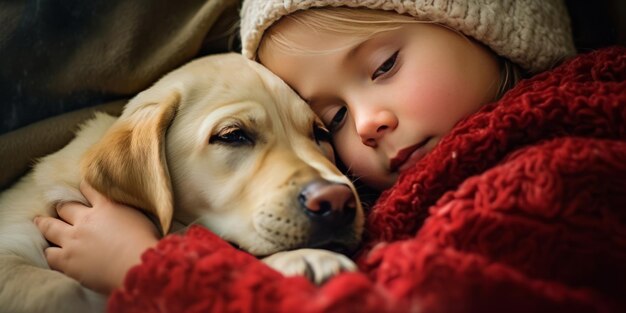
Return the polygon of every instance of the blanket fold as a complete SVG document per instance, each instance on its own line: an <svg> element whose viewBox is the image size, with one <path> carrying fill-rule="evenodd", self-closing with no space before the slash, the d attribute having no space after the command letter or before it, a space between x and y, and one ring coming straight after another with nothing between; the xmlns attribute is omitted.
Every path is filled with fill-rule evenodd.
<svg viewBox="0 0 626 313"><path fill-rule="evenodd" d="M396 184L381 195L368 216L363 246L356 258L360 271L338 275L319 288L300 277L284 277L251 256L235 249L205 229L193 226L184 236L169 236L143 255L142 263L127 274L124 287L111 294L109 312L505 312L621 312L626 310L626 197L626 47L610 47L573 58L555 69L521 82L501 99L459 122L437 146L413 168L403 173Z"/></svg>

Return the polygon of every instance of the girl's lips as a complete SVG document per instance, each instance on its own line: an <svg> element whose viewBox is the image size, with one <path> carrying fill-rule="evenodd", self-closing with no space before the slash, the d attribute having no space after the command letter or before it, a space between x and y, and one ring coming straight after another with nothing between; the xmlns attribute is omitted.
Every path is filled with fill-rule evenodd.
<svg viewBox="0 0 626 313"><path fill-rule="evenodd" d="M433 137L429 137L417 144L401 150L390 162L390 168L392 172L402 171L416 163L425 155L427 151L424 147L430 140Z"/></svg>

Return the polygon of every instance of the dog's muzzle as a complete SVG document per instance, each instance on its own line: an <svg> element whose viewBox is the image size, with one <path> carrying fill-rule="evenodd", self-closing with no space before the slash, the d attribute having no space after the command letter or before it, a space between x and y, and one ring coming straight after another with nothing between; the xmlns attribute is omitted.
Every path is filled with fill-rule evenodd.
<svg viewBox="0 0 626 313"><path fill-rule="evenodd" d="M314 180L303 187L299 195L299 200L301 207L310 221L311 225L309 239L307 246L311 247L327 249L342 253L347 253L353 248L342 244L343 238L352 237L352 225L355 219L357 211L357 201L355 195L350 187L345 184L329 182L325 180Z"/></svg>

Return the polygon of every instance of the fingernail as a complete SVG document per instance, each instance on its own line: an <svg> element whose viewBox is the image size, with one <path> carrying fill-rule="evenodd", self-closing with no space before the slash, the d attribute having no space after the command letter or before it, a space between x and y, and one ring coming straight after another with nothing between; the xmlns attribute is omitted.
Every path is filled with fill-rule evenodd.
<svg viewBox="0 0 626 313"><path fill-rule="evenodd" d="M33 220L34 223L37 224L39 220L39 216L35 216Z"/></svg>

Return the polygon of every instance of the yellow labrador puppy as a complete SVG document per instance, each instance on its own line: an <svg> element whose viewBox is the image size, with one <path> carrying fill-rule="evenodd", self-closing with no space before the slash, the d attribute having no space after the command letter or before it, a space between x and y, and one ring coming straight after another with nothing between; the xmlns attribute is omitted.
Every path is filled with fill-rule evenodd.
<svg viewBox="0 0 626 313"><path fill-rule="evenodd" d="M68 201L86 201L77 189L83 178L111 199L143 209L155 218L164 234L193 223L202 224L238 247L260 257L269 265L288 275L304 274L319 283L338 272L354 269L354 264L342 255L325 249L347 251L356 248L362 232L363 213L353 185L333 164L327 131L305 103L283 82L263 67L236 54L223 54L196 60L172 72L130 101L119 119L101 113L85 124L71 143L61 150L40 160L32 172L0 196L0 312L98 312L104 309L105 297L80 286L78 282L49 269L42 251L48 245L31 220L37 215L55 215L55 204Z"/></svg>

